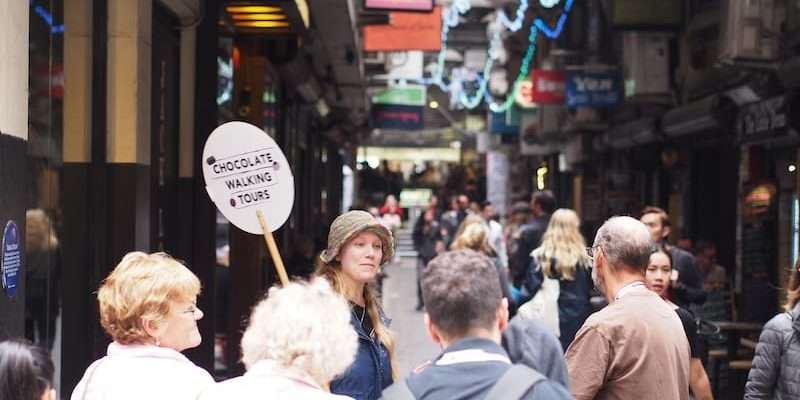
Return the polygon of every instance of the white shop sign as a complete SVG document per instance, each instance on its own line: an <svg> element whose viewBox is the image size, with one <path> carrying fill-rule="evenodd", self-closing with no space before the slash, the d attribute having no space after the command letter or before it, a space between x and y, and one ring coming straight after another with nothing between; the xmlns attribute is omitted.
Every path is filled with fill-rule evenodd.
<svg viewBox="0 0 800 400"><path fill-rule="evenodd" d="M258 127L244 122L228 122L215 129L206 141L203 153L203 172L208 194L222 214L237 227L252 234L263 234L256 212L260 209L265 216L270 231L275 231L283 225L291 213L294 200L294 179L285 155L272 138Z"/></svg>

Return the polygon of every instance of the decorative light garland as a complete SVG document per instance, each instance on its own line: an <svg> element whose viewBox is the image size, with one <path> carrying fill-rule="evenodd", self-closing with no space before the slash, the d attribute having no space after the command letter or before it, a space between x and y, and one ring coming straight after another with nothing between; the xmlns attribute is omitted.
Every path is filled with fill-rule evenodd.
<svg viewBox="0 0 800 400"><path fill-rule="evenodd" d="M529 46L523 58L519 73L506 100L499 105L489 100L489 107L492 112L505 112L512 106L515 98L521 86L521 81L527 77L530 68L530 64L536 51L536 42L539 29L549 38L554 39L558 37L562 32L574 3L574 0L566 0L565 6L558 20L554 29L552 29L539 17L536 18L530 28L529 41ZM541 2L545 0L539 0L544 7L545 5Z"/></svg>
<svg viewBox="0 0 800 400"><path fill-rule="evenodd" d="M561 0L539 0L541 6L547 8L552 8L561 2L559 1Z"/></svg>
<svg viewBox="0 0 800 400"><path fill-rule="evenodd" d="M454 0L448 8L442 12L442 19L441 42L440 50L437 59L437 66L431 78L423 79L420 83L427 85L436 85L443 91L447 91L447 86L444 82L443 78L445 66L445 58L447 50L447 41L450 29L458 26L459 22L459 15L463 14L469 11L471 7L469 0Z"/></svg>
<svg viewBox="0 0 800 400"><path fill-rule="evenodd" d="M556 23L555 29L551 29L540 17L537 17L534 23L545 35L551 39L556 39L562 32L567 20L570 11L571 11L574 1L575 0L567 0L564 9Z"/></svg>
<svg viewBox="0 0 800 400"><path fill-rule="evenodd" d="M509 95L505 101L499 104L493 102L492 98L487 89L489 74L500 54L499 47L502 43L500 35L501 28L494 31L483 70L483 76L478 77L478 88L473 98L463 92L459 94L459 103L470 110L479 106L484 98L489 104L489 108L495 112L503 112L509 109L512 105L521 85L521 81L527 77L530 69L530 64L536 52L536 42L539 30L551 39L556 39L562 33L575 0L566 0L565 6L554 27L549 27L540 16L536 18L530 28L529 45L523 58L518 75L513 84ZM426 85L436 85L443 91L448 92L448 86L444 80L445 61L449 31L459 25L459 16L468 12L471 8L470 0L454 0L442 14L441 44L436 67L431 78L424 79L419 82ZM499 24L512 32L520 30L524 22L524 17L529 5L527 0L521 0L516 12L515 21L510 21L501 7L498 11ZM561 0L539 0L539 4L545 8L551 8L559 4Z"/></svg>
<svg viewBox="0 0 800 400"><path fill-rule="evenodd" d="M510 21L506 15L504 10L502 7L498 9L498 17L502 25L504 26L512 32L516 32L521 29L524 22L524 16L528 8L528 0L521 0L516 13L516 17L514 21ZM548 0L539 0L541 3Z"/></svg>
<svg viewBox="0 0 800 400"><path fill-rule="evenodd" d="M536 25L532 24L530 29L529 38L529 45L523 58L518 75L514 82L509 94L504 102L499 105L489 99L489 107L492 112L504 112L512 106L521 85L521 81L527 76L530 68L530 64L536 52L536 43L538 35L538 29Z"/></svg>

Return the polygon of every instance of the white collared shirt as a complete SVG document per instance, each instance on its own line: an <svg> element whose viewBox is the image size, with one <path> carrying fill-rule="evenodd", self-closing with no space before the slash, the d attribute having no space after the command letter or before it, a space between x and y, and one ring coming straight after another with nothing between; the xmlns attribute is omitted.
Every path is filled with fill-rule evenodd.
<svg viewBox="0 0 800 400"><path fill-rule="evenodd" d="M72 393L71 400L103 400L107 399L122 400L138 400L142 399L155 400L195 400L204 389L213 384L213 379L209 373L196 365L179 352L171 349L149 345L124 345L114 342L109 345L106 356L94 362L86 371L83 377Z"/></svg>

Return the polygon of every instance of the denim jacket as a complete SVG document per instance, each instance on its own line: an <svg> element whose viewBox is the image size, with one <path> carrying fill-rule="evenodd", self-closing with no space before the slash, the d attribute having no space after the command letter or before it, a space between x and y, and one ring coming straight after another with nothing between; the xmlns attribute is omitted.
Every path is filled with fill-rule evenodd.
<svg viewBox="0 0 800 400"><path fill-rule="evenodd" d="M359 341L358 348L354 362L342 376L331 382L331 393L349 396L356 400L376 400L380 398L382 390L393 383L391 365L388 351L379 341L377 337L373 338L364 329L354 313L351 313L351 323L358 335ZM389 326L390 320L381 313L381 318L384 325Z"/></svg>

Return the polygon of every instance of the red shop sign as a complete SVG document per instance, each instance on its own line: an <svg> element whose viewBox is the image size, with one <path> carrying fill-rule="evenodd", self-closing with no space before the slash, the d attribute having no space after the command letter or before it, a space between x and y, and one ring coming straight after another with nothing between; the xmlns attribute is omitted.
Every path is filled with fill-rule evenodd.
<svg viewBox="0 0 800 400"><path fill-rule="evenodd" d="M536 69L532 71L533 91L532 95L534 102L542 104L562 104L565 100L565 77L563 71L544 70Z"/></svg>

